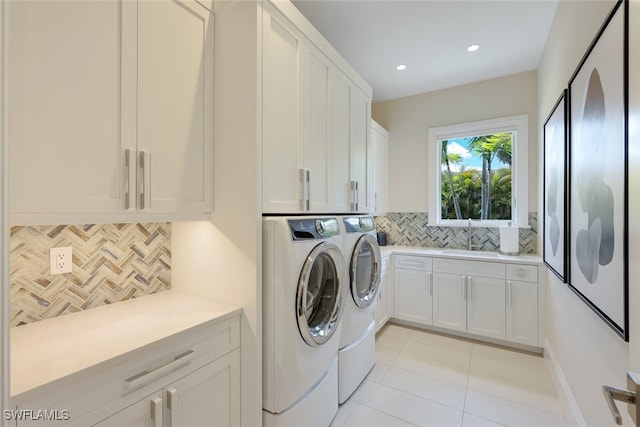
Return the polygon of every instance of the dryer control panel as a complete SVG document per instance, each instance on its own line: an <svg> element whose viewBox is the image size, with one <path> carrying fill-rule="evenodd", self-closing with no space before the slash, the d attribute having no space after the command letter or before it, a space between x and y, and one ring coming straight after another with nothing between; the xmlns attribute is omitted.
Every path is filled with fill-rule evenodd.
<svg viewBox="0 0 640 427"><path fill-rule="evenodd" d="M289 225L291 232L293 241L300 240L324 239L336 236L340 234L339 224L337 218L301 218L299 219L292 219L288 220Z"/></svg>

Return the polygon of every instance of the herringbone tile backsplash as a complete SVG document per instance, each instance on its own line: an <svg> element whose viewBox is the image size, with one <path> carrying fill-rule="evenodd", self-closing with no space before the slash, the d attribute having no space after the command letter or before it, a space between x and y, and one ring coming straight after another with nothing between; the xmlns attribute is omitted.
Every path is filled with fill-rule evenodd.
<svg viewBox="0 0 640 427"><path fill-rule="evenodd" d="M171 285L171 223L166 223L104 224L38 226L16 226L11 228L10 249L10 262L11 326L17 326L65 314L88 309L170 289ZM67 274L49 275L49 248L72 246L73 255L73 271Z"/></svg>
<svg viewBox="0 0 640 427"><path fill-rule="evenodd" d="M445 227L428 225L428 213L388 213L387 215L376 217L375 220L378 231L386 232L388 245L465 249L467 248L467 227ZM500 235L498 227L473 227L473 244L477 246L477 250L488 251L499 251L500 245ZM529 216L529 229L519 229L519 235L520 253L527 254L535 254L537 250L537 213L531 212Z"/></svg>

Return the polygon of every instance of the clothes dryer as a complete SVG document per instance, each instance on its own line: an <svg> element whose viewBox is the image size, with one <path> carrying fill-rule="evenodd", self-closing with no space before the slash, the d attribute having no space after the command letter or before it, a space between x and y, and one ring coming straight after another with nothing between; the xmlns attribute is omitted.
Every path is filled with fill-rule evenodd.
<svg viewBox="0 0 640 427"><path fill-rule="evenodd" d="M337 358L345 291L348 274L341 245L341 230L338 219L334 217L264 217L263 222L263 420L264 426L328 426L336 413L338 406L338 375Z"/></svg>
<svg viewBox="0 0 640 427"><path fill-rule="evenodd" d="M372 216L341 217L341 224L343 228L343 251L349 271L349 286L347 292L343 317L338 358L338 396L340 404L344 403L362 382L373 367L375 362L375 311L380 281L381 263L380 249L377 242L375 224Z"/></svg>

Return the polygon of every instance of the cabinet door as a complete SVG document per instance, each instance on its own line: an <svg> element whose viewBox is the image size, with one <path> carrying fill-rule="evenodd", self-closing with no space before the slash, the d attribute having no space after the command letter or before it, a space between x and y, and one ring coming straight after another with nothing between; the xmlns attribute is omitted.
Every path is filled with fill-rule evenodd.
<svg viewBox="0 0 640 427"><path fill-rule="evenodd" d="M388 258L382 259L381 276L378 297L375 314L376 330L377 331L388 321L393 307L389 306L391 299L389 293L390 290L388 264Z"/></svg>
<svg viewBox="0 0 640 427"><path fill-rule="evenodd" d="M301 201L303 197L304 184L301 180L302 161L303 157L299 121L301 110L301 99L300 80L303 52L303 44L301 36L286 22L275 16L266 7L263 17L263 149L262 153L263 183L263 213L294 213L302 210Z"/></svg>
<svg viewBox="0 0 640 427"><path fill-rule="evenodd" d="M165 418L165 426L169 427L234 426L240 424L240 370L239 349L234 351L197 370L185 377L173 383L165 389L165 399L167 400Z"/></svg>
<svg viewBox="0 0 640 427"><path fill-rule="evenodd" d="M462 332L466 332L466 317L467 313L466 306L466 277L462 275L443 273L434 273L433 278L434 282L433 286L434 290L433 305L433 325Z"/></svg>
<svg viewBox="0 0 640 427"><path fill-rule="evenodd" d="M369 138L370 120L370 99L360 90L356 86L351 86L350 127L350 169L351 181L357 185L357 189L354 193L354 199L355 205L352 210L363 213L370 213L370 208L369 204L371 191L371 171L370 162L371 160Z"/></svg>
<svg viewBox="0 0 640 427"><path fill-rule="evenodd" d="M138 185L146 200L144 204L137 207L156 212L211 212L213 196L213 64L214 42L213 17L208 10L193 0L169 1L142 1L138 3L138 152L149 153L139 172Z"/></svg>
<svg viewBox="0 0 640 427"><path fill-rule="evenodd" d="M431 272L397 268L395 269L394 292L394 317L400 319L428 325L432 325L432 301L433 289L431 281Z"/></svg>
<svg viewBox="0 0 640 427"><path fill-rule="evenodd" d="M329 115L329 85L330 61L320 52L311 46L307 46L305 60L304 120L302 124L304 131L304 164L309 173L309 196L311 212L329 212L333 211L331 204L331 169L332 157L328 125Z"/></svg>
<svg viewBox="0 0 640 427"><path fill-rule="evenodd" d="M331 105L330 126L332 158L333 167L331 172L332 182L332 202L336 212L351 212L350 169L350 114L351 92L350 83L347 77L335 68L331 74L330 87L331 95L330 99Z"/></svg>
<svg viewBox="0 0 640 427"><path fill-rule="evenodd" d="M163 427L163 403L160 392L152 395L148 396L134 404L118 412L106 419L93 425L97 427Z"/></svg>
<svg viewBox="0 0 640 427"><path fill-rule="evenodd" d="M534 346L538 346L538 287L537 283L516 281L507 281L506 316L506 340L514 342Z"/></svg>
<svg viewBox="0 0 640 427"><path fill-rule="evenodd" d="M136 70L135 65L136 6L135 2L54 1L40 2L7 2L8 41L7 50L8 83L7 100L11 126L8 127L10 178L10 207L12 215L40 213L105 213L122 211L124 207L124 148L135 149Z"/></svg>
<svg viewBox="0 0 640 427"><path fill-rule="evenodd" d="M467 276L467 332L498 339L505 339L505 281L501 279L495 279L472 276Z"/></svg>
<svg viewBox="0 0 640 427"><path fill-rule="evenodd" d="M372 169L372 192L371 209L374 214L386 214L387 210L388 165L388 135L387 131L372 120L371 133Z"/></svg>

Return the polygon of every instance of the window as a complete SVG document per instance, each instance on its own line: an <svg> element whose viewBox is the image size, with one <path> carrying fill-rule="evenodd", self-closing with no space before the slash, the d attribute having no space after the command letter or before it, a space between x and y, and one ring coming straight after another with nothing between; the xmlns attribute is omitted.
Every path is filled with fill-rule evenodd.
<svg viewBox="0 0 640 427"><path fill-rule="evenodd" d="M521 115L491 120L439 127L429 129L428 138L430 162L429 181L429 210L430 222L440 225L466 225L468 218L481 222L483 226L498 226L511 222L521 227L528 226L528 115Z"/></svg>

